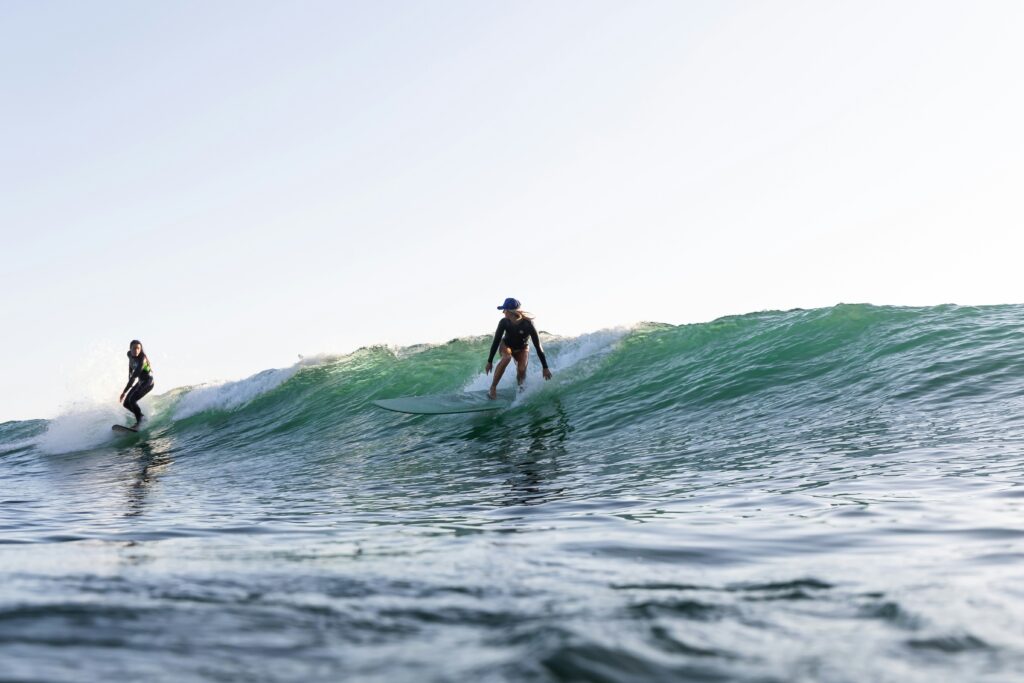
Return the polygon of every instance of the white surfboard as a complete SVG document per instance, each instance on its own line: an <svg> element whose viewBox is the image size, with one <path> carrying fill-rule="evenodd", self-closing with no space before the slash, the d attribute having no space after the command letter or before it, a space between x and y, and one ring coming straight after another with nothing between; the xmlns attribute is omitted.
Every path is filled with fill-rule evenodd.
<svg viewBox="0 0 1024 683"><path fill-rule="evenodd" d="M392 398L372 401L377 406L390 411L413 414L449 414L494 411L509 408L515 397L515 390L499 391L497 399L490 399L485 391Z"/></svg>

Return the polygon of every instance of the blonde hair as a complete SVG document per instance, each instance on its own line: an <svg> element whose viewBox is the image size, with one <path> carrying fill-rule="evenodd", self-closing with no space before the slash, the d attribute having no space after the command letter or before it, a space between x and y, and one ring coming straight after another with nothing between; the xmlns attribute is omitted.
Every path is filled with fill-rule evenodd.
<svg viewBox="0 0 1024 683"><path fill-rule="evenodd" d="M524 319L533 320L535 316L531 313L524 311L521 309L515 309L512 313L516 314L516 322L519 322Z"/></svg>

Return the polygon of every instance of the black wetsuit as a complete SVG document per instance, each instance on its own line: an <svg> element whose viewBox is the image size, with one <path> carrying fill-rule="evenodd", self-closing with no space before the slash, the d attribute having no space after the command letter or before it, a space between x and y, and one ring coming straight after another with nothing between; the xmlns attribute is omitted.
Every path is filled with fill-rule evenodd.
<svg viewBox="0 0 1024 683"><path fill-rule="evenodd" d="M124 391L128 392L122 405L134 414L137 422L141 422L143 416L137 402L154 388L154 381L150 364L147 356L143 353L134 358L129 351L129 379ZM138 383L131 387L137 378Z"/></svg>
<svg viewBox="0 0 1024 683"><path fill-rule="evenodd" d="M495 334L488 358L488 363L492 362L499 345L502 340L511 351L516 352L528 348L528 342L532 340L543 368L548 369L546 357L540 342L537 331L531 320L526 317L517 322L513 322L506 318L502 318L499 323Z"/></svg>

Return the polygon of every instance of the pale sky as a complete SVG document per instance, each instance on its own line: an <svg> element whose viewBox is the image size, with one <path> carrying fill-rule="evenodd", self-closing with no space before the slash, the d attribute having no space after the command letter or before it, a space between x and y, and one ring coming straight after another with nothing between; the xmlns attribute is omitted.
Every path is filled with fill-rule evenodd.
<svg viewBox="0 0 1024 683"><path fill-rule="evenodd" d="M0 292L0 420L51 417L79 398L120 394L129 339L141 338L154 364L158 394L180 385L232 379L295 362L298 354L344 353L370 343L413 344L493 332L502 299L517 296L543 329L567 336L640 321L697 322L727 314L861 302L898 305L1012 303L1024 301L1020 261L1024 237L1024 2L596 2L86 2L10 1L0 3Z"/></svg>

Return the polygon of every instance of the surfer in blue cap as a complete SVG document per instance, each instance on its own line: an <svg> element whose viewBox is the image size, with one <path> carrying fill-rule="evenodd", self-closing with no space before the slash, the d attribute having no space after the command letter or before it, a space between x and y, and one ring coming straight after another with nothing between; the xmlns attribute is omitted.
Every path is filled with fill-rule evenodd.
<svg viewBox="0 0 1024 683"><path fill-rule="evenodd" d="M497 387L510 361L515 360L517 371L517 383L521 388L524 384L529 355L529 341L532 340L543 368L543 376L547 381L552 376L531 315L522 311L520 302L516 299L509 297L497 309L504 312L504 316L499 322L490 350L486 367L487 375L494 369L494 375L489 392L490 399L496 398ZM501 357L496 368L491 365L496 352L500 353Z"/></svg>
<svg viewBox="0 0 1024 683"><path fill-rule="evenodd" d="M136 419L136 428L140 425L144 417L137 402L154 388L154 380L152 374L152 369L148 357L145 353L141 342L137 340L132 340L127 354L129 362L129 380L121 394L120 399L126 409L133 413Z"/></svg>

